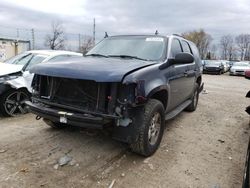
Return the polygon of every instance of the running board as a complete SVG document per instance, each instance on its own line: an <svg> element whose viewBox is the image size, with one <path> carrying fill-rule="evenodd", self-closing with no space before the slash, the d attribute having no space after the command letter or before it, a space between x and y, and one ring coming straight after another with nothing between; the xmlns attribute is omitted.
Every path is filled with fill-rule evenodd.
<svg viewBox="0 0 250 188"><path fill-rule="evenodd" d="M191 104L192 100L188 100L186 101L180 105L172 111L165 115L165 119L166 121L171 119L173 118L183 111L187 106Z"/></svg>

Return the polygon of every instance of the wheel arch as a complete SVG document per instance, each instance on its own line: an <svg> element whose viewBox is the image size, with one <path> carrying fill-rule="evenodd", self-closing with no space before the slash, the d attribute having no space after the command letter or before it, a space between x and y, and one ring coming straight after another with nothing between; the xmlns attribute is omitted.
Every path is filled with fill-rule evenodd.
<svg viewBox="0 0 250 188"><path fill-rule="evenodd" d="M150 92L147 97L149 99L156 99L160 101L160 103L161 101L165 109L167 108L169 99L169 95L168 88L165 86L159 86L157 87L150 91Z"/></svg>
<svg viewBox="0 0 250 188"><path fill-rule="evenodd" d="M200 86L202 82L202 78L201 75L197 77L196 82L199 86Z"/></svg>

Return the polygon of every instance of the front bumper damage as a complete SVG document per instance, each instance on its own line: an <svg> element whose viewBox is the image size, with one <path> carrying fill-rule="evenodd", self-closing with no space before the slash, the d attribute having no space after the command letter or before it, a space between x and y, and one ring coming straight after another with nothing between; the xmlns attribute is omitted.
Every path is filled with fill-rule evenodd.
<svg viewBox="0 0 250 188"><path fill-rule="evenodd" d="M33 103L27 100L26 104L29 109L29 111L39 116L54 122L61 123L69 124L73 126L77 126L87 128L102 129L104 125L110 123L119 119L120 117L118 116L105 114L97 113L92 113L85 111L79 111L79 109L74 109L74 107L67 107L63 105L54 104L54 107L52 108L46 105L38 103Z"/></svg>
<svg viewBox="0 0 250 188"><path fill-rule="evenodd" d="M108 126L115 124L112 134L112 138L119 141L126 143L131 143L136 140L138 135L137 132L137 127L131 125L132 120L118 115L112 115L100 113L81 111L78 109L74 109L74 107L65 106L65 105L54 104L34 103L27 101L26 104L30 112L37 115L37 120L44 117L44 120L49 121L66 124L79 127L93 129L103 129ZM127 110L129 114L137 114L142 112L135 109L131 110Z"/></svg>

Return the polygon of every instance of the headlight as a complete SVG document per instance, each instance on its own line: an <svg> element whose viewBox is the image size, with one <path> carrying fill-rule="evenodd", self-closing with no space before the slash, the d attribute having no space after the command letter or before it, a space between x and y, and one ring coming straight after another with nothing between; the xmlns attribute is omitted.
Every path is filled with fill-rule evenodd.
<svg viewBox="0 0 250 188"><path fill-rule="evenodd" d="M0 83L6 82L6 81L14 79L18 77L19 76L2 76L4 77L0 77Z"/></svg>

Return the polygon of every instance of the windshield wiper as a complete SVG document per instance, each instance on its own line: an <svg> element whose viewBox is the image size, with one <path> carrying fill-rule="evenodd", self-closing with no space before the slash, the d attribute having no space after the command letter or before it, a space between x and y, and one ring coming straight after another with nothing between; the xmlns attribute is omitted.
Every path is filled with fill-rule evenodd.
<svg viewBox="0 0 250 188"><path fill-rule="evenodd" d="M127 58L136 59L146 61L151 61L148 59L144 59L136 56L124 55L108 55L108 57L114 57Z"/></svg>
<svg viewBox="0 0 250 188"><path fill-rule="evenodd" d="M108 58L108 56L101 54L89 54L84 56L91 56L100 57L104 57Z"/></svg>

